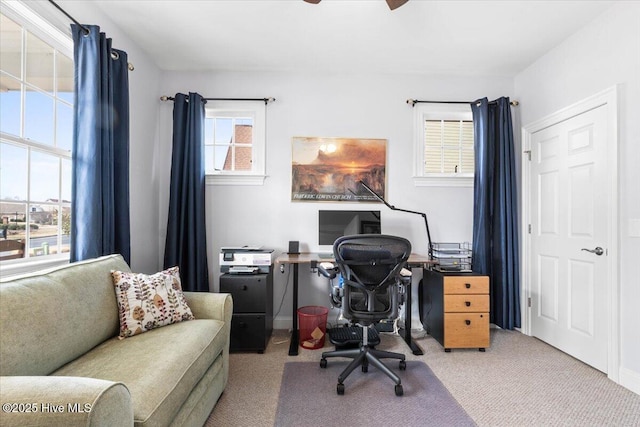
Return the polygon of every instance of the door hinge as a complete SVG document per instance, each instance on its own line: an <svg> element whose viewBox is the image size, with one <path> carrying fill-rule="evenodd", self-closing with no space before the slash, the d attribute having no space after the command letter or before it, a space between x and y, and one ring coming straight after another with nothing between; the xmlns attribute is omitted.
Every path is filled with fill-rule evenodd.
<svg viewBox="0 0 640 427"><path fill-rule="evenodd" d="M522 152L528 156L528 160L531 161L531 150L524 150L526 151Z"/></svg>
<svg viewBox="0 0 640 427"><path fill-rule="evenodd" d="M528 297L527 302L528 307L531 307L532 304L531 297Z"/></svg>
<svg viewBox="0 0 640 427"><path fill-rule="evenodd" d="M531 234L532 232L532 228L531 224L528 224L528 234Z"/></svg>

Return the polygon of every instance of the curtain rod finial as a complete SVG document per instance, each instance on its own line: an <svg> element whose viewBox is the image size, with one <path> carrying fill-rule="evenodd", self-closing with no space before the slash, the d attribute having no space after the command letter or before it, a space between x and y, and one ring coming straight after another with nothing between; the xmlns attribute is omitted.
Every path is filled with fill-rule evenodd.
<svg viewBox="0 0 640 427"><path fill-rule="evenodd" d="M413 108L415 105L416 101L413 99L407 99L406 103L411 105Z"/></svg>
<svg viewBox="0 0 640 427"><path fill-rule="evenodd" d="M519 106L519 102L520 101L514 100L509 103L513 106Z"/></svg>
<svg viewBox="0 0 640 427"><path fill-rule="evenodd" d="M168 101L168 96L161 96L160 99L162 101Z"/></svg>

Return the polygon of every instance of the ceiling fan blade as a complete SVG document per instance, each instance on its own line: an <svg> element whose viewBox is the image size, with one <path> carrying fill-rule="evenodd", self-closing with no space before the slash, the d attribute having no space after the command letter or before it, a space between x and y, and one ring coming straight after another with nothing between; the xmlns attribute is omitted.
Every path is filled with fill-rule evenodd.
<svg viewBox="0 0 640 427"><path fill-rule="evenodd" d="M387 3L391 11L403 5L409 1L407 0L386 0ZM318 4L321 0L302 0L308 3L314 4Z"/></svg>
<svg viewBox="0 0 640 427"><path fill-rule="evenodd" d="M409 1L407 0L386 0L387 3L391 11L403 5ZM309 0L304 0L307 1Z"/></svg>

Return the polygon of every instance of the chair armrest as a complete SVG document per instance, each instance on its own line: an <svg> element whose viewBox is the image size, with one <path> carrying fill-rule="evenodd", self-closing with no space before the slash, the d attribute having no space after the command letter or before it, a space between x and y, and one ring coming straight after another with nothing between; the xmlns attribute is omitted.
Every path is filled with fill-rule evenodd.
<svg viewBox="0 0 640 427"><path fill-rule="evenodd" d="M329 279L334 279L337 275L338 269L333 263L327 262L320 262L317 267L319 274Z"/></svg>
<svg viewBox="0 0 640 427"><path fill-rule="evenodd" d="M184 292L184 295L191 310L196 319L201 318L220 320L226 322L230 322L233 314L233 303L231 294L227 293L192 292Z"/></svg>
<svg viewBox="0 0 640 427"><path fill-rule="evenodd" d="M42 376L1 376L0 381L0 401L2 408L0 415L0 426L51 425L78 426L133 426L133 407L129 391L123 383L82 377Z"/></svg>
<svg viewBox="0 0 640 427"><path fill-rule="evenodd" d="M405 268L402 268L399 275L401 283L405 285L405 286L410 284L412 280L412 271Z"/></svg>

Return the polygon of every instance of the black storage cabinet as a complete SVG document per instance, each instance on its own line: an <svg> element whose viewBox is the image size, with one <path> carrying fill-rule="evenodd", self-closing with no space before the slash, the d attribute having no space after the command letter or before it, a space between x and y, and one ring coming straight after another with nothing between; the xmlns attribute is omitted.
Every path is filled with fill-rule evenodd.
<svg viewBox="0 0 640 427"><path fill-rule="evenodd" d="M220 292L231 294L233 299L233 313L231 327L230 351L236 352L247 351L255 351L261 353L265 350L273 328L273 271L269 268L269 273L251 274L223 274L220 279Z"/></svg>

